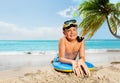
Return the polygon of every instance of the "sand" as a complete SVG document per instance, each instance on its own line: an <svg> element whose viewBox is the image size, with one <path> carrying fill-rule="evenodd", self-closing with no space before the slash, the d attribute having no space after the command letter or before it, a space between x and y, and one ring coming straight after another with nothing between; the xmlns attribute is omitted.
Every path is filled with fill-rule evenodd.
<svg viewBox="0 0 120 83"><path fill-rule="evenodd" d="M73 73L64 73L55 71L50 63L44 66L25 66L14 68L9 69L5 70L5 69L0 71L0 83L120 83L120 52L104 52L100 53L87 53L87 60L92 61L92 64L93 62L95 66L95 70L91 71L91 76L89 77L79 78ZM50 59L53 58L53 57L49 58L48 57L48 62L50 62ZM102 60L104 56L107 56L106 59ZM95 60L95 58L96 57L91 55L95 55L97 56ZM91 57L92 57L92 59L88 59ZM97 64L97 59L98 59L98 63ZM99 60L98 58L100 58L100 60ZM111 56L112 55L113 55L115 56ZM112 57L112 59L110 58Z"/></svg>

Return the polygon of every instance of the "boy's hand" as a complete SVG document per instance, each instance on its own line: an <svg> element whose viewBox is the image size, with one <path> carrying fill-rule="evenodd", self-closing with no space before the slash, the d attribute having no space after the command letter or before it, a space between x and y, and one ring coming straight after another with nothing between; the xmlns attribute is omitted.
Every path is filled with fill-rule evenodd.
<svg viewBox="0 0 120 83"><path fill-rule="evenodd" d="M80 66L82 70L83 70L86 75L90 76L90 72L87 66L83 60L81 58L78 62L78 66Z"/></svg>
<svg viewBox="0 0 120 83"><path fill-rule="evenodd" d="M79 65L78 67L78 62L76 61L72 61L73 71L78 77L83 77L83 72L81 67Z"/></svg>

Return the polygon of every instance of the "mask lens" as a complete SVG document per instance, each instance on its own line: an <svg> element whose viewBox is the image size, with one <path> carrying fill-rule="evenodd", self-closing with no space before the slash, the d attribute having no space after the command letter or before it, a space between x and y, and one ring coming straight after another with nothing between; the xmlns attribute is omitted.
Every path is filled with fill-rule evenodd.
<svg viewBox="0 0 120 83"><path fill-rule="evenodd" d="M69 20L67 21L66 21L63 23L68 25L70 23L76 23L76 20Z"/></svg>
<svg viewBox="0 0 120 83"><path fill-rule="evenodd" d="M63 30L64 29L69 28L70 24L71 25L77 26L77 21L73 19L72 20L68 20L64 22Z"/></svg>

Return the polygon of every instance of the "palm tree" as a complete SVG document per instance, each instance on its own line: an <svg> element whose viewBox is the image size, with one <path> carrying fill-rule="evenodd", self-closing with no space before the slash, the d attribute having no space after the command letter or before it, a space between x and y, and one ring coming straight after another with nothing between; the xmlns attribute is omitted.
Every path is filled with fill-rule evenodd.
<svg viewBox="0 0 120 83"><path fill-rule="evenodd" d="M83 28L81 30L81 35L83 36L88 35L88 39L90 39L94 34L106 20L108 25L108 26L111 33L111 34L117 38L120 38L120 35L117 34L117 31L120 26L120 3L113 4L108 1L110 0L86 0L88 1L84 1L81 5L80 3L78 10L79 14L79 17L80 15L83 19L79 26L79 27Z"/></svg>

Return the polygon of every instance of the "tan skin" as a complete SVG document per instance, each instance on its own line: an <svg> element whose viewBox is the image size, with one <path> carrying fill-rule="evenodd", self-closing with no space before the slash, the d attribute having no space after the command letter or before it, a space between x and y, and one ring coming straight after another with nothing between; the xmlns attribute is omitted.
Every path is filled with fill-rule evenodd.
<svg viewBox="0 0 120 83"><path fill-rule="evenodd" d="M83 77L84 75L84 73L81 67L83 67L84 71L85 71L86 75L90 76L90 72L88 68L85 63L85 53L84 44L84 40L81 41L83 42L78 42L76 38L77 36L77 29L76 27L72 27L63 31L64 37L61 38L59 42L59 60L62 62L67 63L71 63L73 67L73 72L79 77ZM75 59L78 54L79 54L79 59L78 61L76 60Z"/></svg>

